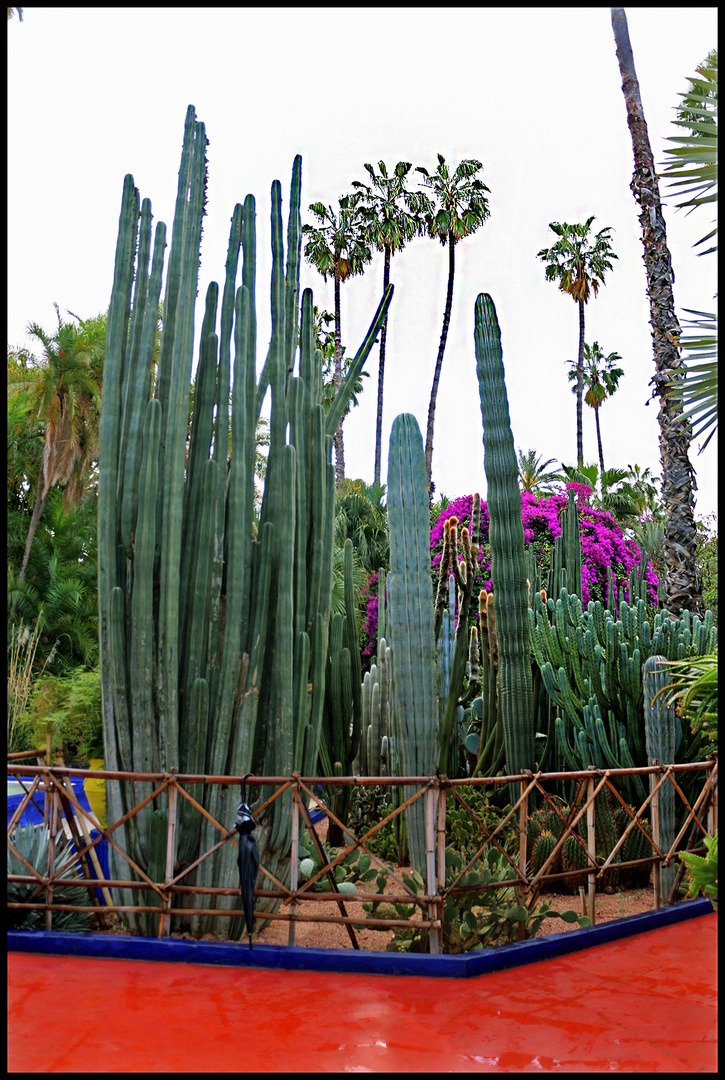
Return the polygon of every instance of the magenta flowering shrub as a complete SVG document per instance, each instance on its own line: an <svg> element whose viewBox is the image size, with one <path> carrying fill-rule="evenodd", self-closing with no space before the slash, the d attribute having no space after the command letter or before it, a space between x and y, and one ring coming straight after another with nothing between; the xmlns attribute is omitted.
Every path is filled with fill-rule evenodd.
<svg viewBox="0 0 725 1080"><path fill-rule="evenodd" d="M610 566L618 589L623 588L625 599L629 599L628 577L632 569L640 566L641 550L633 540L625 538L621 527L610 513L592 508L589 503L591 489L585 485L567 484L565 488L575 490L579 515L582 546L582 603L585 608L590 600L607 601L607 571ZM521 495L522 522L526 546L532 545L545 582L555 539L561 534L560 518L569 503L566 494L538 498L528 492ZM444 526L449 517L456 516L460 526L470 527L473 496L468 494L450 502L431 530L430 543L433 578L437 584L439 566L442 555ZM481 503L481 534L475 592L483 588L492 592L488 513L486 503ZM369 580L365 627L362 639L364 643L363 655L369 658L376 650L377 616L377 574ZM656 605L658 578L653 566L648 561L645 576L650 601Z"/></svg>
<svg viewBox="0 0 725 1080"><path fill-rule="evenodd" d="M376 571L369 578L361 595L361 602L365 611L365 619L361 636L363 668L368 670L370 659L377 651L378 599L378 585L379 575Z"/></svg>

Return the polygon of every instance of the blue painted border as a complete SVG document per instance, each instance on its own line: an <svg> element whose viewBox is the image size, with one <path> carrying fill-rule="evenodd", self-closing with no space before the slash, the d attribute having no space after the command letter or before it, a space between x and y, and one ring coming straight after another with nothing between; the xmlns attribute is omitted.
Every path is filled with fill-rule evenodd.
<svg viewBox="0 0 725 1080"><path fill-rule="evenodd" d="M90 934L8 931L8 950L12 951L105 958L178 962L274 969L466 978L552 958L704 915L714 911L710 900L701 898L591 927L464 954L435 956L417 954L258 945L250 949L247 943L205 942L182 939L154 939L138 937Z"/></svg>

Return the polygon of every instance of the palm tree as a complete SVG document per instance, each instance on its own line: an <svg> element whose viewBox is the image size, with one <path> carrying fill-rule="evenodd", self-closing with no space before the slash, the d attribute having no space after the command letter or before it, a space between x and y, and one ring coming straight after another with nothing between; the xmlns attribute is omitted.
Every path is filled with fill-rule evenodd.
<svg viewBox="0 0 725 1080"><path fill-rule="evenodd" d="M486 193L490 190L476 175L483 167L479 160L464 159L451 174L443 156L439 153L437 170L432 175L423 167L417 167L416 171L423 173L423 184L432 191L435 201L425 213L426 229L430 237L439 239L442 245L448 245L449 261L448 281L442 328L429 405L426 436L425 457L429 502L431 502L434 488L432 481L432 465L434 422L437 393L450 320L455 272L455 245L463 238L474 233L490 215Z"/></svg>
<svg viewBox="0 0 725 1080"><path fill-rule="evenodd" d="M309 237L304 250L305 258L322 274L324 281L330 274L334 280L335 349L335 361L333 383L337 394L342 380L342 364L340 286L350 277L363 273L366 265L372 258L359 205L361 197L358 192L338 198L339 209L336 214L332 207L319 202L311 204L309 208L317 221L317 225L306 224L302 225L302 232ZM335 467L336 485L340 485L344 477L343 417L333 437L336 459Z"/></svg>
<svg viewBox="0 0 725 1080"><path fill-rule="evenodd" d="M607 272L612 269L612 260L618 257L612 250L610 238L611 228L607 227L599 231L592 240L589 233L594 214L581 224L551 222L548 226L559 238L551 248L539 250L537 257L546 263L545 270L546 280L559 281L559 289L571 296L579 307L579 341L576 367L577 461L580 468L583 464L582 404L584 380L583 366L585 335L585 306L588 302L592 291L596 296Z"/></svg>
<svg viewBox="0 0 725 1080"><path fill-rule="evenodd" d="M585 342L583 353L583 383L586 390L583 401L594 410L600 468L600 476L605 473L599 414L602 404L616 392L620 380L625 372L615 364L621 359L620 354L613 352L605 356L598 342L595 341L592 346ZM570 362L569 381L578 383L577 366ZM571 390L576 393L576 385Z"/></svg>
<svg viewBox="0 0 725 1080"><path fill-rule="evenodd" d="M671 187L670 195L687 198L676 204L677 208L689 208L688 212L717 200L717 101L718 95L717 50L712 50L697 69L695 78L688 77L691 87L682 97L674 124L686 129L687 134L667 137L677 146L665 150L671 159L661 174ZM690 309L682 309L695 319L684 319L683 323L690 332L680 337L679 344L686 350L683 359L687 369L685 383L675 387L674 393L681 393L685 414L693 423L693 438L708 434L699 452L703 451L717 429L717 316L713 313ZM717 233L717 225L696 243L696 247L714 238ZM698 254L707 254L716 251L715 245Z"/></svg>
<svg viewBox="0 0 725 1080"><path fill-rule="evenodd" d="M335 510L335 547L343 549L346 539L351 538L354 549L367 578L389 564L389 539L386 508L381 504L385 493L385 485L367 485L361 480L346 479L336 495Z"/></svg>
<svg viewBox="0 0 725 1080"><path fill-rule="evenodd" d="M684 369L679 347L680 328L675 311L672 284L674 277L660 198L658 181L637 79L624 9L611 8L611 17L634 158L634 172L630 187L641 210L640 215L655 360L654 392L659 398L660 453L662 468L662 497L665 513L665 552L667 568L663 600L666 608L676 616L686 609L695 612L701 608L701 592L695 561L697 538L694 510L694 472L687 453L692 439L691 423L683 413L682 399L669 388L682 383Z"/></svg>
<svg viewBox="0 0 725 1080"><path fill-rule="evenodd" d="M591 490L591 504L593 508L609 512L622 524L628 524L639 516L640 510L639 503L629 485L630 471L624 468L610 468L601 473L597 464L593 463L579 467L570 466L562 464L562 472L567 483L583 484Z"/></svg>
<svg viewBox="0 0 725 1080"><path fill-rule="evenodd" d="M351 183L362 196L361 209L369 241L384 253L384 270L383 293L387 290L390 280L390 262L396 252L401 251L410 240L424 231L423 213L430 210L430 201L424 193L406 190L405 180L412 166L410 162L398 162L391 176L383 160L378 163L379 175L368 162L364 166L371 178L370 187L356 180ZM380 341L374 472L374 485L380 485L382 446L382 426L386 340L389 313L387 312L382 326Z"/></svg>
<svg viewBox="0 0 725 1080"><path fill-rule="evenodd" d="M94 461L97 457L103 358L105 353L106 315L81 321L76 325L62 321L57 304L58 328L51 337L38 324L31 324L27 331L43 345L44 354L41 363L29 370L29 381L16 385L28 389L31 403L31 420L36 417L44 422L43 451L23 558L18 576L20 583L25 580L30 550L51 489L56 486L64 486L64 506L79 505L85 491Z"/></svg>
<svg viewBox="0 0 725 1080"><path fill-rule="evenodd" d="M531 449L525 453L521 450L517 450L518 464L518 476L521 492L528 492L538 497L553 493L556 487L563 479L559 469L550 470L549 466L555 464L555 459L548 459L542 463L541 456L536 454L535 450Z"/></svg>

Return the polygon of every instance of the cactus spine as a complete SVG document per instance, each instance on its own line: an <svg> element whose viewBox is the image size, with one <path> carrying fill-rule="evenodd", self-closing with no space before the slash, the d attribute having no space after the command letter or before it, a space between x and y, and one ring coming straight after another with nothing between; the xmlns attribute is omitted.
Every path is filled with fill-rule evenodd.
<svg viewBox="0 0 725 1080"><path fill-rule="evenodd" d="M332 570L334 478L322 404L321 358L312 343L312 294L306 291L298 319L301 158L293 166L285 267L279 182L272 187L272 342L259 384L256 379L255 259L256 249L255 201L251 195L233 212L219 324L217 328L218 285L210 285L198 344L199 358L190 436L187 440L200 237L206 185L206 135L191 106L187 113L164 302L164 326L152 399L153 346L163 270L165 227L157 225L150 273L151 205L145 199L139 219L139 196L129 175L124 183L107 337L99 455L99 618L105 749L107 767L239 774L316 769L324 695ZM118 831L130 854L144 869L158 870L165 800L164 796ZM270 461L258 534L253 529L255 426L267 385L272 393ZM262 822L262 862L275 874L286 875L290 804L280 799ZM177 870L217 843L218 830L180 799ZM236 879L235 850L229 843L193 871L199 885L227 885ZM238 793L208 786L201 796L205 809L227 829L233 818ZM359 371L371 349L393 294L388 288L354 363ZM120 819L140 793L109 783L108 814ZM208 896L204 906L234 907L237 899ZM220 923L196 916L195 930L219 929ZM139 918L134 926L155 933L157 920ZM114 859L114 874L128 878L126 865ZM240 249L242 257L241 287L237 283ZM130 890L123 890L124 902L135 902ZM299 345L299 375L292 374ZM344 387L334 405L344 408Z"/></svg>
<svg viewBox="0 0 725 1080"><path fill-rule="evenodd" d="M528 589L518 473L505 386L500 334L494 305L489 295L480 294L475 303L475 343L483 428L484 464L488 488L487 498L493 593L496 599L498 653L499 657L498 682L499 691L498 708L505 746L506 770L511 775L534 767L535 757L533 718L533 699L528 622Z"/></svg>

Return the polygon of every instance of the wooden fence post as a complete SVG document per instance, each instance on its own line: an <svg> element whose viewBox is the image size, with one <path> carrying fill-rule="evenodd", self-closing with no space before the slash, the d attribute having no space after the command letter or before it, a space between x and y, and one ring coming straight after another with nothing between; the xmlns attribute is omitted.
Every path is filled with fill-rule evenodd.
<svg viewBox="0 0 725 1080"><path fill-rule="evenodd" d="M291 833L290 878L290 890L294 893L298 887L299 845L299 805L300 799L299 788L296 783L293 788L293 799ZM297 902L293 901L289 904L290 912L290 917L288 935L288 946L295 946Z"/></svg>
<svg viewBox="0 0 725 1080"><path fill-rule="evenodd" d="M437 788L431 784L426 791L425 821L426 825L426 891L429 896L435 896L437 891L436 884L436 858ZM434 955L440 953L440 933L438 927L432 926L430 930L430 953ZM431 921L438 919L438 906L435 900L428 904L428 914Z"/></svg>
<svg viewBox="0 0 725 1080"><path fill-rule="evenodd" d="M50 774L44 774L45 793L45 805L48 816L48 869L47 874L49 880L53 876L55 857L57 821L56 806L57 798L54 786L50 781ZM51 909L46 909L44 924L46 932L52 931L52 913ZM53 884L47 884L45 890L46 904L53 904ZM50 744L50 733L47 737L48 756L45 763L50 766L49 748Z"/></svg>
<svg viewBox="0 0 725 1080"><path fill-rule="evenodd" d="M587 811L587 850L591 858L596 861L596 841L595 812L593 795L595 787L595 781L593 776L587 779L586 797L588 802ZM596 871L591 871L588 876L588 915L591 927L595 925L596 921L595 899L596 891Z"/></svg>
<svg viewBox="0 0 725 1080"><path fill-rule="evenodd" d="M173 880L176 848L177 808L178 792L176 784L171 783L168 790L168 820L166 856L164 878L164 885L168 885ZM173 904L173 893L168 893L164 895L163 904L164 912L160 921L158 937L169 935L171 925L171 916L167 911Z"/></svg>
<svg viewBox="0 0 725 1080"><path fill-rule="evenodd" d="M441 924L441 940L443 935L444 919L444 895L446 883L445 833L446 823L446 791L445 787L439 787L438 792L437 856L438 869L437 884L437 892L440 898L438 904L438 911Z"/></svg>
<svg viewBox="0 0 725 1080"><path fill-rule="evenodd" d="M519 867L521 872L527 880L527 862L528 858L527 847L528 825L528 815L527 810L528 798L523 798L519 811ZM516 889L518 903L524 907L526 899L526 887L522 888L519 884ZM526 932L525 922L521 921L518 926L518 940L524 940ZM523 796L528 785L527 781L523 779L520 781L521 795Z"/></svg>
<svg viewBox="0 0 725 1080"><path fill-rule="evenodd" d="M652 836L654 844L660 846L659 792L657 788L659 773L651 773L650 778L650 788L653 793L651 803ZM660 864L659 858L653 865L654 909L660 909ZM656 766L660 763L656 758L651 763Z"/></svg>
<svg viewBox="0 0 725 1080"><path fill-rule="evenodd" d="M717 781L717 775L713 775L711 781L711 793L710 804L708 810L708 834L713 837L718 827ZM709 773L714 771L715 766L714 762Z"/></svg>

